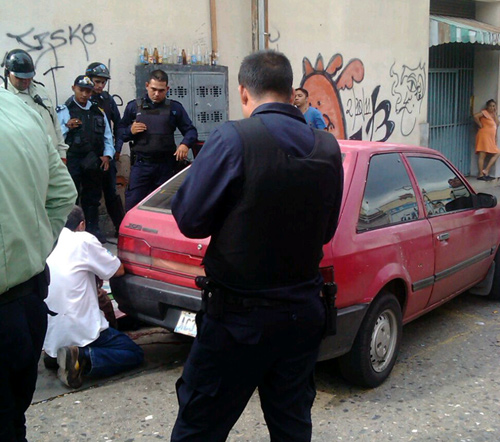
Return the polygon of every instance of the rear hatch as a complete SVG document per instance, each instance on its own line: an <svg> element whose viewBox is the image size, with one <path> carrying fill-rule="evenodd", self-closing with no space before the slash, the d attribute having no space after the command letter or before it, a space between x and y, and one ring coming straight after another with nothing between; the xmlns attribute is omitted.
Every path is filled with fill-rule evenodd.
<svg viewBox="0 0 500 442"><path fill-rule="evenodd" d="M184 180L188 169L185 169L168 181L134 208L127 213L121 226L118 242L118 255L125 266L127 273L145 277L187 287L195 288L195 277L205 274L202 264L202 260L210 238L196 240L187 238L180 232L171 211L171 200Z"/></svg>

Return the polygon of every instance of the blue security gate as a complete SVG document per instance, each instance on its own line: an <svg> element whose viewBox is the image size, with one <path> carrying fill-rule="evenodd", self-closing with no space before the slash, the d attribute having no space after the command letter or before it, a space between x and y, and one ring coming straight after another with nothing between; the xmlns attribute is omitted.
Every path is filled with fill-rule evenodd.
<svg viewBox="0 0 500 442"><path fill-rule="evenodd" d="M473 94L473 70L474 50L472 44L446 44L430 48L429 65L429 93L428 110L429 132L429 147L437 150L444 154L462 173L469 176L474 140L474 132L470 101Z"/></svg>

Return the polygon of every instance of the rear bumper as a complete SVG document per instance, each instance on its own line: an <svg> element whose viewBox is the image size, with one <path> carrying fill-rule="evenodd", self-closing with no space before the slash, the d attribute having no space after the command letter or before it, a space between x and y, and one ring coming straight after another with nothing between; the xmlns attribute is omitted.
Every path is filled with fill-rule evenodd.
<svg viewBox="0 0 500 442"><path fill-rule="evenodd" d="M201 290L188 288L138 276L127 274L119 278L113 278L110 282L113 295L118 304L121 311L145 322L166 328L172 332L175 328L183 310L197 312L201 306ZM320 349L319 360L330 359L341 355L349 351L357 334L360 325L370 304L360 304L338 310L337 334L326 338L322 341Z"/></svg>
<svg viewBox="0 0 500 442"><path fill-rule="evenodd" d="M110 283L113 296L117 302L120 310L129 315L148 323L163 327L173 332L182 310L197 312L201 306L201 290L188 288L134 275L127 274L121 277L111 279Z"/></svg>

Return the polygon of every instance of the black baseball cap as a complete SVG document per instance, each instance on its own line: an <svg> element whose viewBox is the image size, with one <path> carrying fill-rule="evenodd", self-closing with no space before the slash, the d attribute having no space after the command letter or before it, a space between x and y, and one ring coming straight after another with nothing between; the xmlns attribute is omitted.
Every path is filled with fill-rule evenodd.
<svg viewBox="0 0 500 442"><path fill-rule="evenodd" d="M74 86L78 86L82 88L94 89L94 84L90 78L88 76L84 75L80 75L75 79L74 84Z"/></svg>

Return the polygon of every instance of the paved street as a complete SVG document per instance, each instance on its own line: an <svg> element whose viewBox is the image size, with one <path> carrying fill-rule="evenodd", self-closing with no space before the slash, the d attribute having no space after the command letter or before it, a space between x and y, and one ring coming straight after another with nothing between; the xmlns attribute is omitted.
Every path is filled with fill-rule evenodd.
<svg viewBox="0 0 500 442"><path fill-rule="evenodd" d="M394 370L389 379L377 389L367 390L354 387L343 380L337 372L334 361L317 364L317 383L318 393L313 410L313 441L351 440L388 441L500 441L500 303L465 294L404 327L401 352ZM60 384L54 373L47 371L40 363L40 377L33 404L27 412L29 441L139 441L168 440L177 410L175 383L182 371L182 365L189 351L190 340L156 328L145 328L130 333L134 340L142 345L146 354L146 363L135 371L99 382L86 382L79 391L72 391ZM254 395L245 413L230 434L229 441L269 441L265 423L259 407L258 396ZM500 187L495 184L473 181L473 185L500 198Z"/></svg>

